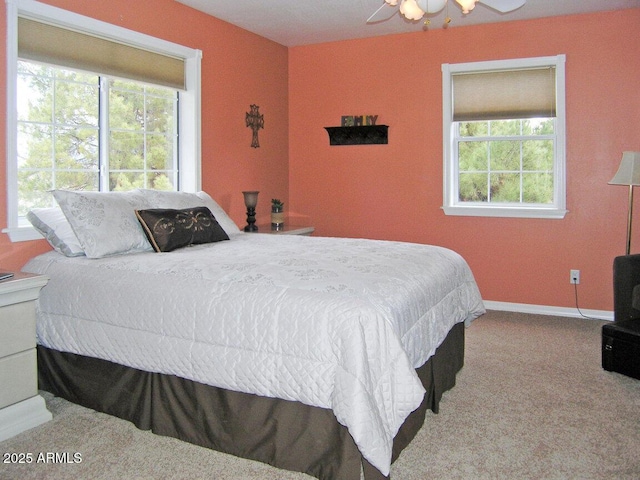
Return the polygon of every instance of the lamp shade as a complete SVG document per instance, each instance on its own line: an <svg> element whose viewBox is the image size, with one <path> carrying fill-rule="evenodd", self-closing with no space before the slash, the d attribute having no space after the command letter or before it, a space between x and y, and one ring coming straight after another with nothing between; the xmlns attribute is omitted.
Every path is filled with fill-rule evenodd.
<svg viewBox="0 0 640 480"><path fill-rule="evenodd" d="M424 16L425 12L420 8L415 0L402 0L402 3L400 5L399 10L402 15L409 20L419 20Z"/></svg>
<svg viewBox="0 0 640 480"><path fill-rule="evenodd" d="M612 185L640 185L640 152L624 151L621 162L617 172L612 179L608 183Z"/></svg>
<svg viewBox="0 0 640 480"><path fill-rule="evenodd" d="M245 206L248 208L255 208L257 204L259 191L243 191Z"/></svg>
<svg viewBox="0 0 640 480"><path fill-rule="evenodd" d="M462 12L467 15L470 11L474 9L477 0L456 0L458 4L462 7Z"/></svg>

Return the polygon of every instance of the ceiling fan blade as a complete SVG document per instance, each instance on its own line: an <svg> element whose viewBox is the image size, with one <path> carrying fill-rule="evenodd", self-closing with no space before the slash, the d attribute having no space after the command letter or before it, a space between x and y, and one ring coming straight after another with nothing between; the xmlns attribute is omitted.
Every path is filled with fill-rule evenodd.
<svg viewBox="0 0 640 480"><path fill-rule="evenodd" d="M398 13L397 7L389 5L384 1L381 6L366 20L366 24L371 24L385 22ZM389 11L386 11L385 7L389 7L393 10ZM380 12L385 8L384 14ZM387 14L389 16L383 16Z"/></svg>
<svg viewBox="0 0 640 480"><path fill-rule="evenodd" d="M507 13L515 10L523 6L526 2L526 0L479 0L479 3L485 4L486 6L502 13Z"/></svg>

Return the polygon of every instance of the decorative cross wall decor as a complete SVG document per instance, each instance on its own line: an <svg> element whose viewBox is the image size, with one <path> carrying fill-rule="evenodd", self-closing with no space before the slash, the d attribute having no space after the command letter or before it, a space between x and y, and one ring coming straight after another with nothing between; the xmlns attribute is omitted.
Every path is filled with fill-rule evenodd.
<svg viewBox="0 0 640 480"><path fill-rule="evenodd" d="M251 147L255 148L259 148L258 130L264 127L264 115L259 113L259 106L252 104L250 107L250 112L246 112L246 126L252 129L252 138Z"/></svg>

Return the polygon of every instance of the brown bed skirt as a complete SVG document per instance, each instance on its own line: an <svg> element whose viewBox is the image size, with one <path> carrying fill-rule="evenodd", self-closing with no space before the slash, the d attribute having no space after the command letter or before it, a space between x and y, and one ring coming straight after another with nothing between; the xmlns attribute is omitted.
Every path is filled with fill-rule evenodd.
<svg viewBox="0 0 640 480"><path fill-rule="evenodd" d="M309 406L301 403L237 392L214 387L170 375L146 372L99 359L61 352L38 346L39 388L77 404L130 421L139 428L237 456L263 462L279 468L307 473L320 479L359 479L362 466L366 480L386 478L362 457L347 429L337 422L332 410ZM417 371L427 392L420 407L407 418L394 440L393 461L409 443L423 424L427 408L438 413L438 405L443 393L454 386L457 372L462 368L464 359L464 325L460 323L454 326L433 357Z"/></svg>

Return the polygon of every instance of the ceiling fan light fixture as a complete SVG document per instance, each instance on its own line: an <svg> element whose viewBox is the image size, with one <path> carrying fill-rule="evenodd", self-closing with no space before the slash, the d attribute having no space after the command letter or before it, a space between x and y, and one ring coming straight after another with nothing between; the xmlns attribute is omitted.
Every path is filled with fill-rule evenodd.
<svg viewBox="0 0 640 480"><path fill-rule="evenodd" d="M463 15L464 14L468 14L471 10L473 10L477 1L478 0L456 0L457 3L461 6Z"/></svg>
<svg viewBox="0 0 640 480"><path fill-rule="evenodd" d="M367 20L367 24L374 18L377 13L387 5L395 7L399 5L399 11L402 16L409 20L414 21L420 20L423 16L433 15L443 10L446 6L447 10L444 22L445 26L451 22L451 18L448 13L448 0L384 0L381 6ZM481 2L491 9L501 13L508 13L520 8L525 4L527 0L455 0L459 5L463 14L467 14L474 9L476 4ZM425 26L430 23L429 19L426 19Z"/></svg>
<svg viewBox="0 0 640 480"><path fill-rule="evenodd" d="M425 11L420 8L415 0L402 0L400 5L399 10L402 15L409 20L419 20L425 15Z"/></svg>
<svg viewBox="0 0 640 480"><path fill-rule="evenodd" d="M424 11L427 14L434 14L441 11L445 7L448 0L417 0L417 3L420 9Z"/></svg>

